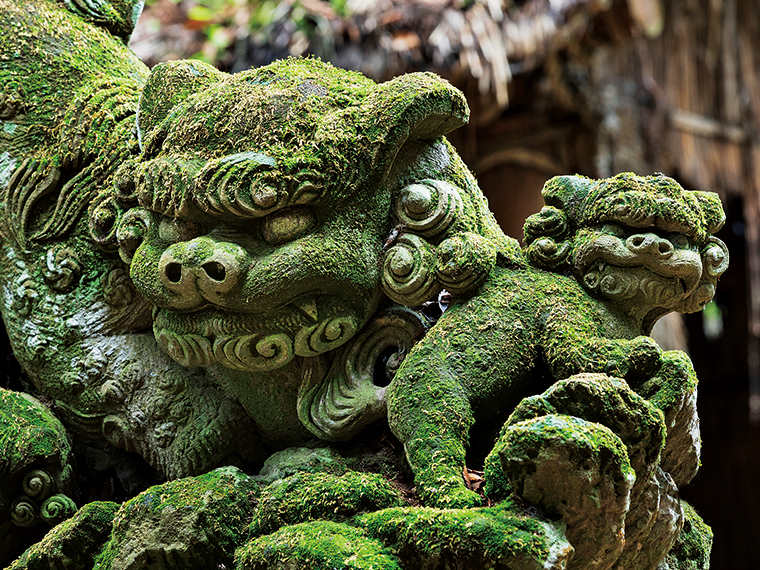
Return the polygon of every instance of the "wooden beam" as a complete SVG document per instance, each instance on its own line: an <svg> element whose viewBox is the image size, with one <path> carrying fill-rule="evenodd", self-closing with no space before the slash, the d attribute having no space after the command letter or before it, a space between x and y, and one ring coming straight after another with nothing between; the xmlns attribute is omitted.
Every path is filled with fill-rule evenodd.
<svg viewBox="0 0 760 570"><path fill-rule="evenodd" d="M740 126L723 123L707 116L680 110L672 110L669 116L671 127L679 131L708 138L721 138L737 144L741 144L746 143L749 139L747 132Z"/></svg>

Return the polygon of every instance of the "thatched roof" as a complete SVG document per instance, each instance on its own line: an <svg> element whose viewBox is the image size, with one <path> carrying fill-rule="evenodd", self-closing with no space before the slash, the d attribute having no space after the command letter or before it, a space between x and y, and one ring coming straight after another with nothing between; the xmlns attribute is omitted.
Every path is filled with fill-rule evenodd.
<svg viewBox="0 0 760 570"><path fill-rule="evenodd" d="M357 70L377 80L386 80L399 74L421 70L437 72L465 90L470 97L478 94L479 112L475 116L492 118L509 104L509 84L514 76L531 72L543 63L547 56L583 40L599 43L649 33L657 33L662 21L661 11L631 8L642 4L659 7L657 0L529 0L521 2L501 0L348 0L344 3L319 0L284 0L268 13L254 7L235 15L235 39L231 43L232 71L263 65L282 57L313 54L340 67ZM183 27L164 26L150 34L143 23L136 33L133 44L138 54L149 60L149 51L177 52L171 47L178 34L189 35L187 21Z"/></svg>

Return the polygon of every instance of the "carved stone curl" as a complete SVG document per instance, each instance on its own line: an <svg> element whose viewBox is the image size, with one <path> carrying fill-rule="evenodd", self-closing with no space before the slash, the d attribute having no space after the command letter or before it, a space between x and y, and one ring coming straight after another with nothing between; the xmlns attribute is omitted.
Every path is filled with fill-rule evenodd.
<svg viewBox="0 0 760 570"><path fill-rule="evenodd" d="M404 234L398 239L398 243L391 248L385 255L383 266L383 292L396 302L410 306L416 306L429 299L440 290L440 285L436 279L435 268L438 260L434 248L418 236Z"/></svg>
<svg viewBox="0 0 760 570"><path fill-rule="evenodd" d="M426 179L405 187L399 192L394 207L394 213L401 224L405 227L405 231L427 238L446 232L452 224L460 218L462 213L462 200L456 187L446 181L433 179Z"/></svg>
<svg viewBox="0 0 760 570"><path fill-rule="evenodd" d="M71 498L63 494L57 494L47 499L40 507L40 518L51 526L55 526L62 521L71 517L77 510L76 504Z"/></svg>
<svg viewBox="0 0 760 570"><path fill-rule="evenodd" d="M310 368L304 375L304 379L299 391L298 408L299 418L310 431L322 439L330 441L348 440L368 425L385 416L385 394L387 385L391 383L396 372L417 338L423 334L428 325L427 319L419 313L403 307L396 307L380 312L359 334L340 350L330 369L321 378L319 368Z"/></svg>
<svg viewBox="0 0 760 570"><path fill-rule="evenodd" d="M52 248L47 251L46 258L46 270L44 274L44 279L53 290L63 293L70 292L77 284L82 272L81 266L73 250L66 247L60 248Z"/></svg>
<svg viewBox="0 0 760 570"><path fill-rule="evenodd" d="M116 232L116 236L119 246L119 254L122 260L129 265L133 255L153 225L153 214L142 208L132 208L126 212L120 220Z"/></svg>
<svg viewBox="0 0 760 570"><path fill-rule="evenodd" d="M485 281L496 263L497 247L489 240L473 233L462 233L443 241L438 248L438 262L436 268L436 276L442 287L456 296L465 297L475 292Z"/></svg>
<svg viewBox="0 0 760 570"><path fill-rule="evenodd" d="M217 361L225 366L241 370L253 370L260 371L276 369L291 361L295 355L293 340L285 332L266 335L250 335L234 337L220 337L215 340L213 346L213 353ZM202 350L206 346L201 340L197 340L197 345Z"/></svg>

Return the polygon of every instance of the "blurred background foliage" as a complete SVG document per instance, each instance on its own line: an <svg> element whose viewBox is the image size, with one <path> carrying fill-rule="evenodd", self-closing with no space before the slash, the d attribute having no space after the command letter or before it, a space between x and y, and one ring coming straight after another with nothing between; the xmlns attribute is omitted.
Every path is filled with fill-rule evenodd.
<svg viewBox="0 0 760 570"><path fill-rule="evenodd" d="M304 52L314 39L333 36L331 20L349 17L347 0L292 2L273 0L146 0L146 9L133 43L147 47L154 40L173 38L173 45L178 55L202 60L223 69L234 67L241 55L236 48L243 40L253 39L257 43L283 47L283 43L296 46L296 51ZM143 59L149 64L174 57L176 52L149 52L141 48ZM279 30L277 36L273 36L274 23L279 22L287 17L287 24L284 30Z"/></svg>

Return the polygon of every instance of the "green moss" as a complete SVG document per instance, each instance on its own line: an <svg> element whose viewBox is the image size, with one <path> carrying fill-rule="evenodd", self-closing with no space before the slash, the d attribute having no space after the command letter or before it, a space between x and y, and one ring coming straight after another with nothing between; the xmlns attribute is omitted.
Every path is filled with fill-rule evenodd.
<svg viewBox="0 0 760 570"><path fill-rule="evenodd" d="M95 568L102 570L114 567L116 563L146 566L152 560L164 568L172 568L174 564L182 564L184 568L208 568L211 563L231 563L235 549L244 542L245 534L260 490L255 481L233 466L217 469L199 477L181 479L150 488L124 504L116 514L110 539L96 560Z"/></svg>
<svg viewBox="0 0 760 570"><path fill-rule="evenodd" d="M339 523L320 521L288 526L272 534L260 537L252 540L236 552L235 561L236 569L243 570L402 570L396 558L379 541L367 538L361 530Z"/></svg>
<svg viewBox="0 0 760 570"><path fill-rule="evenodd" d="M636 227L654 226L667 231L676 231L695 238L701 243L722 226L725 218L717 193L686 191L673 179L662 175L640 176L627 172L599 181L580 176L562 176L551 179L545 186L542 193L548 206L556 207L566 211L575 227L593 226L608 221L626 220Z"/></svg>
<svg viewBox="0 0 760 570"><path fill-rule="evenodd" d="M51 462L67 462L71 447L66 431L60 421L51 414L49 410L32 397L28 395L0 389L0 466L4 466L8 473L16 473L33 464L45 465Z"/></svg>
<svg viewBox="0 0 760 570"><path fill-rule="evenodd" d="M684 525L679 536L671 550L658 568L665 570L708 570L710 566L710 555L713 539L713 533L710 527L701 519L692 506L681 500L684 512Z"/></svg>
<svg viewBox="0 0 760 570"><path fill-rule="evenodd" d="M374 474L348 472L341 476L337 476L324 473L301 473L276 482L263 490L258 509L250 526L250 536L256 536L273 532L282 526L320 519L343 520L358 513L401 505L400 493L382 477Z"/></svg>
<svg viewBox="0 0 760 570"><path fill-rule="evenodd" d="M0 41L0 83L13 82L19 85L24 97L25 123L34 126L36 141L48 145L65 108L61 101L66 101L82 86L104 75L140 81L147 75L147 69L122 42L115 39L106 31L85 21L52 2L37 1L20 3L4 2L0 8L0 14L6 31Z"/></svg>
<svg viewBox="0 0 760 570"><path fill-rule="evenodd" d="M626 448L620 438L607 428L572 416L548 415L516 423L508 429L495 447L495 451L500 454L505 471L515 479L511 482L519 496L524 496L525 489L519 488L517 483L524 483L526 479L534 479L533 474L543 461L552 468L556 460L560 465L588 469L597 469L605 481L614 485L616 498L625 497L635 479L635 473L631 466ZM549 502L566 504L561 492L543 497ZM559 491L563 484L560 480L552 481L550 472L545 482L554 491ZM581 490L587 492L586 483L581 476ZM566 487L566 493L571 494L576 490ZM536 495L541 499L541 492L535 491Z"/></svg>
<svg viewBox="0 0 760 570"><path fill-rule="evenodd" d="M71 518L50 530L44 539L27 550L19 559L9 566L7 570L47 570L51 568L91 568L94 562L94 558L108 538L114 516L119 507L116 503L96 501L86 504Z"/></svg>
<svg viewBox="0 0 760 570"><path fill-rule="evenodd" d="M404 567L413 568L439 567L466 568L521 569L551 567L570 555L571 549L559 531L535 515L528 515L510 499L495 507L487 508L446 510L412 507L388 509L355 517L350 523L364 530L368 536L378 539L395 551Z"/></svg>
<svg viewBox="0 0 760 570"><path fill-rule="evenodd" d="M501 501L508 497L513 491L512 486L502 467L499 452L501 448L497 445L492 450L486 458L484 464L484 474L485 484L483 490L485 495L492 501Z"/></svg>

